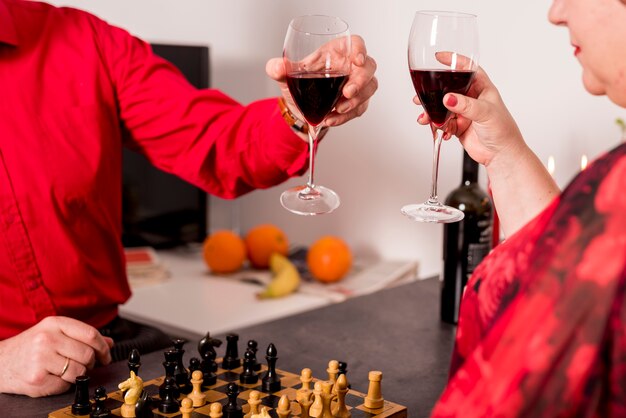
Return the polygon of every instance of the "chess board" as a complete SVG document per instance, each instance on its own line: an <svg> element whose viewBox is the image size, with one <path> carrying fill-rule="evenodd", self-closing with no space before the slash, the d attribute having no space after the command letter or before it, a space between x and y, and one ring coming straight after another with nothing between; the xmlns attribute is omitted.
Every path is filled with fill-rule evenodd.
<svg viewBox="0 0 626 418"><path fill-rule="evenodd" d="M281 390L271 393L265 393L261 391L261 379L268 367L264 364L259 374L259 381L255 384L239 384L239 375L243 371L242 367L231 370L225 370L218 366L216 384L208 387L206 391L207 404L201 407L195 408L191 418L209 418L210 403L219 402L224 406L227 402L226 389L229 382L238 382L240 391L238 402L243 408L244 415L250 411L246 400L253 389L261 392L261 403L259 409L266 407L271 417L279 418L275 411L282 395L286 393L291 402L292 417L300 417L300 407L296 400L296 392L301 386L300 375L277 369L275 370L281 379ZM364 406L364 399L366 395L351 389L346 396L346 405L353 418L407 418L407 408L398 404L385 400L382 408L374 410L369 409ZM179 412L172 414L164 414L158 411L158 389L164 380L164 376L144 382L144 389L155 401L154 417L179 418L183 415ZM120 409L123 402L122 391L109 392L105 405L111 410L113 417L121 416ZM71 405L48 414L48 418L77 418L71 412ZM221 365L221 359L218 359L218 365ZM93 387L89 390L93 394ZM183 399L184 394L178 399ZM141 369L139 373L141 378ZM318 380L314 378L314 382Z"/></svg>

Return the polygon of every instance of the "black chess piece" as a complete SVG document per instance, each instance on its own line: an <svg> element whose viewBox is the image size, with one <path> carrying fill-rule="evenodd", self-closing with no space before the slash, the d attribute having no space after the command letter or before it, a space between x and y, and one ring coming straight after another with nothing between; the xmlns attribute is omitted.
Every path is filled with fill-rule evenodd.
<svg viewBox="0 0 626 418"><path fill-rule="evenodd" d="M105 403L108 397L107 396L106 389L102 386L100 386L95 389L94 398L93 397L94 403L90 413L90 418L107 418L112 417L110 410L106 407Z"/></svg>
<svg viewBox="0 0 626 418"><path fill-rule="evenodd" d="M226 337L227 343L226 352L222 362L222 368L226 370L232 370L241 366L241 361L238 354L238 344L239 336L236 334L228 334Z"/></svg>
<svg viewBox="0 0 626 418"><path fill-rule="evenodd" d="M180 393L174 377L171 376L166 378L164 382L164 386L163 395L161 397L161 401L158 406L159 412L166 414L174 413L179 411L180 407L178 400Z"/></svg>
<svg viewBox="0 0 626 418"><path fill-rule="evenodd" d="M254 354L254 358L255 362L254 367L253 367L256 372L260 371L262 367L261 363L257 362L256 357L256 356L258 349L258 344L256 340L249 340L247 344L248 348L252 350Z"/></svg>
<svg viewBox="0 0 626 418"><path fill-rule="evenodd" d="M129 355L128 361L128 365L129 371L134 371L135 375L139 375L139 369L141 365L140 356L140 352L136 349L132 349Z"/></svg>
<svg viewBox="0 0 626 418"><path fill-rule="evenodd" d="M254 357L254 353L249 347L244 354L243 371L240 375L240 382L243 384L253 384L258 382L258 376L254 369L254 365L256 364L256 360Z"/></svg>
<svg viewBox="0 0 626 418"><path fill-rule="evenodd" d="M164 396L164 392L166 385L167 378L170 377L174 378L174 383L176 380L174 374L176 365L177 353L172 349L164 351L165 361L162 363L165 369L165 377L163 383L159 387L159 395L162 399ZM175 383L177 390L179 386Z"/></svg>
<svg viewBox="0 0 626 418"><path fill-rule="evenodd" d="M339 361L339 367L338 365L339 371L337 377L342 374L346 375L346 379L347 377L347 364L348 363ZM350 389L351 387L351 385L348 380L348 384L347 388Z"/></svg>
<svg viewBox="0 0 626 418"><path fill-rule="evenodd" d="M223 418L243 418L243 411L242 407L238 404L237 400L239 393L239 388L237 384L232 382L227 385L226 394L228 398L228 403L224 406L223 411Z"/></svg>
<svg viewBox="0 0 626 418"><path fill-rule="evenodd" d="M140 397L135 405L135 418L154 418L153 407L153 400L146 391L143 391Z"/></svg>
<svg viewBox="0 0 626 418"><path fill-rule="evenodd" d="M281 381L276 371L276 363L278 358L276 348L273 343L270 343L267 349L266 358L268 366L268 370L262 379L262 391L271 393L279 391L281 388Z"/></svg>
<svg viewBox="0 0 626 418"><path fill-rule="evenodd" d="M180 392L185 394L189 394L192 389L190 382L189 376L189 372L185 369L184 365L183 356L185 352L183 346L187 341L183 339L173 339L174 348L173 350L176 354L175 359L174 376L179 387Z"/></svg>
<svg viewBox="0 0 626 418"><path fill-rule="evenodd" d="M89 397L89 376L82 375L76 377L75 382L75 400L71 407L72 414L77 415L89 415L91 411L91 405Z"/></svg>
<svg viewBox="0 0 626 418"><path fill-rule="evenodd" d="M191 376L193 372L193 371L202 369L201 368L201 364L200 359L199 359L196 357L192 357L189 362L189 366L188 368L189 372L189 376Z"/></svg>
<svg viewBox="0 0 626 418"><path fill-rule="evenodd" d="M210 371L215 372L217 371L217 364L214 359L217 357L217 353L215 351L215 347L221 347L222 341L218 339L211 338L209 332L207 332L204 338L201 339L198 344L198 352L203 359L210 357L213 359L212 363L209 365L200 366L203 371L209 367L210 367Z"/></svg>

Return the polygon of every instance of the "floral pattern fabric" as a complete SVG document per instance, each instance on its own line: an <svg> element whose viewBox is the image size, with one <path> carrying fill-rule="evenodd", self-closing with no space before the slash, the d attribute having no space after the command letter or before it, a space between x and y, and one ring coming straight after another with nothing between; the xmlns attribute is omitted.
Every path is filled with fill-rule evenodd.
<svg viewBox="0 0 626 418"><path fill-rule="evenodd" d="M626 145L621 145L595 162L577 176L561 195L536 218L493 251L476 270L468 283L463 300L448 384L431 415L438 417L626 417L626 242Z"/></svg>

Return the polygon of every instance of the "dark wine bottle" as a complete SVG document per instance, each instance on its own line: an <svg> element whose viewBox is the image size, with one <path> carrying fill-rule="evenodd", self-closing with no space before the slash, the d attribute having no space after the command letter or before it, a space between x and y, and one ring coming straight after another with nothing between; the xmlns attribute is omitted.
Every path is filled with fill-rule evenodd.
<svg viewBox="0 0 626 418"><path fill-rule="evenodd" d="M448 323L456 324L458 320L460 304L464 289L468 279L476 267L490 251L492 246L493 207L489 195L479 187L478 180L479 166L464 150L462 183L447 196L445 204L461 210L465 216L462 221L444 224L444 245L443 254L444 262L441 294L440 313L441 320Z"/></svg>

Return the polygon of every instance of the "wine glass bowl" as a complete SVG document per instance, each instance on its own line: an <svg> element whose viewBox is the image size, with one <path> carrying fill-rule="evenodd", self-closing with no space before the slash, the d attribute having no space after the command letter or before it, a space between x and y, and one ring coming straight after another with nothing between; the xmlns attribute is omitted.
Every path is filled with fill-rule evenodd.
<svg viewBox="0 0 626 418"><path fill-rule="evenodd" d="M309 126L309 176L307 184L289 189L283 192L280 199L282 206L291 212L302 215L317 215L332 212L340 205L339 196L331 189L314 183L315 157L318 137L324 120L332 112L342 95L342 91L350 72L351 37L347 23L337 17L317 15L295 17L290 23L284 40L283 59L287 73L286 80L293 102L301 115Z"/></svg>
<svg viewBox="0 0 626 418"><path fill-rule="evenodd" d="M419 11L415 14L409 38L408 60L411 77L415 91L431 121L430 125L433 136L433 162L431 192L427 202L407 205L400 210L404 215L416 221L442 223L462 221L464 215L460 210L439 203L437 192L437 184L440 149L444 131L453 115L443 104L443 97L449 93L466 94L470 86L478 66L478 34L476 16L471 14L442 11Z"/></svg>

